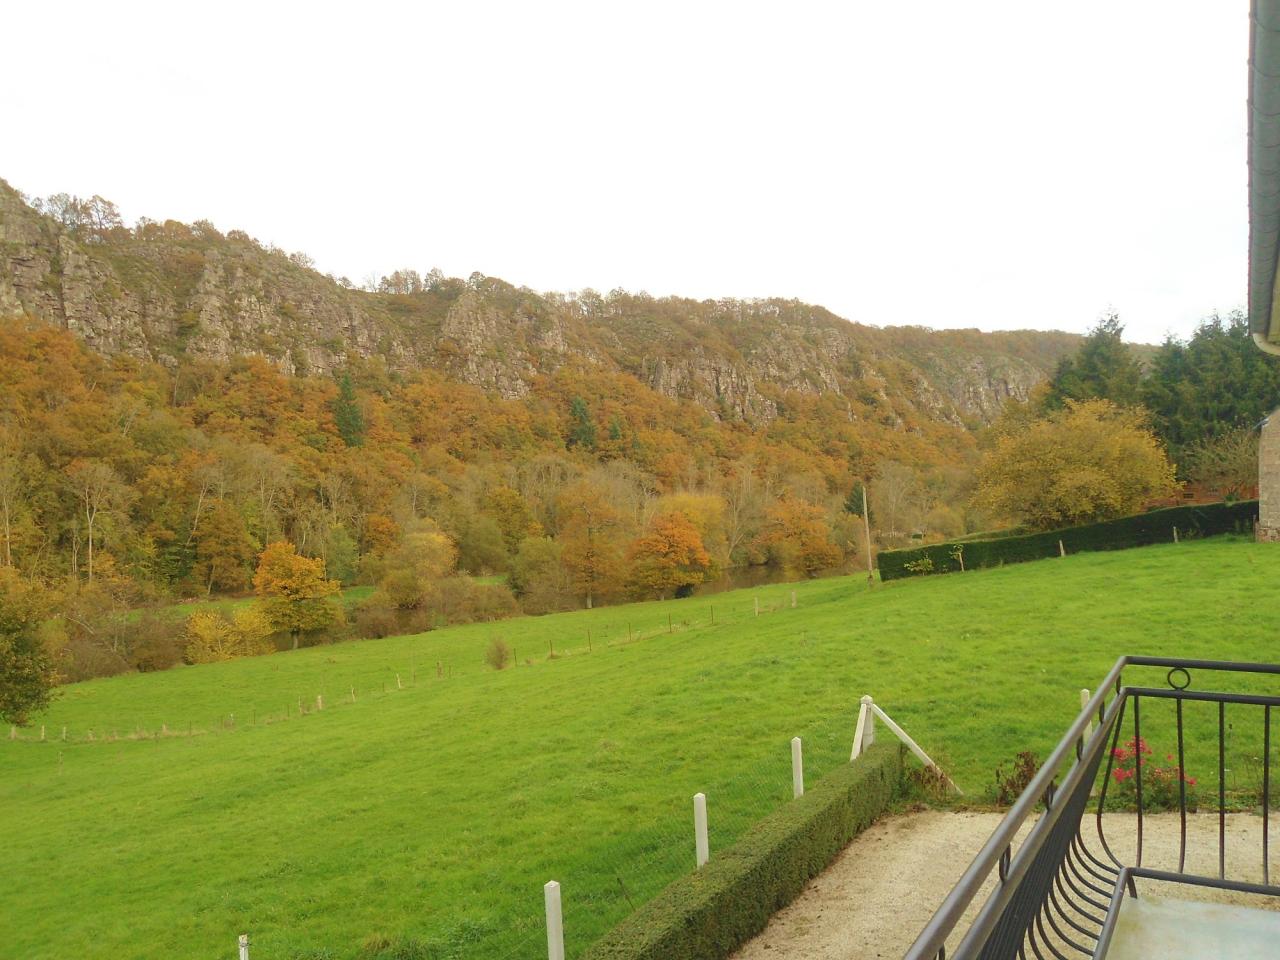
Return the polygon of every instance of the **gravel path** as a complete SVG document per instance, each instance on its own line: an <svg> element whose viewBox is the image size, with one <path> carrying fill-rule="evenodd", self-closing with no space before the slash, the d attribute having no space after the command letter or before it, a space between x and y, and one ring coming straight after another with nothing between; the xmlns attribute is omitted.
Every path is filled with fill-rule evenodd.
<svg viewBox="0 0 1280 960"><path fill-rule="evenodd" d="M1002 815L994 813L928 811L883 819L856 838L822 874L811 881L799 898L774 916L765 930L734 955L739 960L848 960L852 958L900 959L998 824ZM1260 818L1247 815L1228 816L1228 871L1239 879L1260 880ZM1166 814L1146 817L1144 865L1176 870L1178 816ZM1188 847L1198 855L1188 858L1187 869L1217 874L1217 816L1192 816L1188 824ZM1120 858L1130 855L1134 818L1108 815L1108 838ZM1273 869L1280 858L1280 828L1272 821ZM966 916L966 926L986 897L985 891ZM1200 897L1180 886L1177 895L1188 899ZM1235 896L1212 898L1230 903Z"/></svg>

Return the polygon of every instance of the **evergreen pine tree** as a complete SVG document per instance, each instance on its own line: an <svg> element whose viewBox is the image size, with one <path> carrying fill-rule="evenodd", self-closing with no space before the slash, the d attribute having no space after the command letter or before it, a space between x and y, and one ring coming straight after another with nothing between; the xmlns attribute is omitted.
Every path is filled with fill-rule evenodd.
<svg viewBox="0 0 1280 960"><path fill-rule="evenodd" d="M339 382L339 392L332 405L332 409L337 429L341 438L348 447L362 446L366 427L363 415L359 407L350 375L344 372Z"/></svg>
<svg viewBox="0 0 1280 960"><path fill-rule="evenodd" d="M1122 338L1124 328L1116 314L1112 313L1098 322L1074 356L1061 360L1051 380L1044 401L1045 409L1063 409L1067 400L1105 399L1123 407L1136 406L1141 400L1142 367Z"/></svg>
<svg viewBox="0 0 1280 960"><path fill-rule="evenodd" d="M580 445L589 449L594 449L596 440L596 427L591 417L585 401L581 396L575 396L572 402L570 412L572 423L567 443L570 447Z"/></svg>

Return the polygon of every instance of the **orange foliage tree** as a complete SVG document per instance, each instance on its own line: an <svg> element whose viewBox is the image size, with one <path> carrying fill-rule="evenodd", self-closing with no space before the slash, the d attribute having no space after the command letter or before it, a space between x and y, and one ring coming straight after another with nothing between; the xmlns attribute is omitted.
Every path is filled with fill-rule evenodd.
<svg viewBox="0 0 1280 960"><path fill-rule="evenodd" d="M684 512L675 511L656 515L646 532L632 545L629 555L632 591L639 595L656 595L665 599L670 593L691 587L707 579L712 567L712 559L705 547L697 526Z"/></svg>
<svg viewBox="0 0 1280 960"><path fill-rule="evenodd" d="M843 553L831 538L831 529L822 508L800 499L784 497L766 511L766 522L760 538L772 562L786 570L802 572L809 577L835 566L843 559Z"/></svg>

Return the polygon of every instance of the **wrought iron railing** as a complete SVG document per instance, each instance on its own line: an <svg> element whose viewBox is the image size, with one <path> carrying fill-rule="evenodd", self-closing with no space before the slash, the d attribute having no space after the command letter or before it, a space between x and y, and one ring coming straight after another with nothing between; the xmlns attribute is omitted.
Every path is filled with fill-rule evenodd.
<svg viewBox="0 0 1280 960"><path fill-rule="evenodd" d="M1271 799L1271 715L1280 704L1280 665L1133 656L1118 661L909 950L904 960L1072 960L1105 956L1124 897L1138 897L1137 880L1174 882L1247 894L1280 896L1280 887L1271 884L1268 835ZM1217 875L1187 868L1189 849L1198 863L1205 859L1196 838L1188 839L1188 815L1197 804L1198 784L1213 783L1213 807L1217 813ZM1143 866L1146 830L1155 802L1178 816L1177 869L1162 870ZM1227 811L1261 805L1258 848L1228 859ZM1144 723L1153 724L1176 741L1176 767L1162 769L1159 783L1151 781L1153 767L1143 763ZM1231 680L1232 692L1191 689L1193 671ZM1163 672L1164 686L1125 685L1123 674L1148 673L1153 668ZM961 921L989 884L994 886L967 929ZM1216 766L1216 777L1191 779L1187 773L1189 762L1198 769ZM1259 865L1262 883L1245 878L1244 864ZM1240 764L1252 763L1257 783L1239 774ZM1130 857L1126 832L1137 829ZM1229 790L1228 759L1237 772ZM1170 785L1176 768L1176 798ZM1133 740L1121 742L1130 728ZM1261 740L1261 756L1252 747Z"/></svg>

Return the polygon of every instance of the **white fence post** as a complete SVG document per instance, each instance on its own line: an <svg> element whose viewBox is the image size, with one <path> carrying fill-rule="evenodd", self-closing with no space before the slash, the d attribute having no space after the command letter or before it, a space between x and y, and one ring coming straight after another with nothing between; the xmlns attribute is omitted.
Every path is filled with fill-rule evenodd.
<svg viewBox="0 0 1280 960"><path fill-rule="evenodd" d="M699 869L709 861L708 821L705 794L699 792L693 796L694 814L696 864Z"/></svg>
<svg viewBox="0 0 1280 960"><path fill-rule="evenodd" d="M248 934L241 934L238 938L238 944L239 960L249 960L250 956L249 952L250 942Z"/></svg>
<svg viewBox="0 0 1280 960"><path fill-rule="evenodd" d="M874 714L872 713L873 699L870 695L865 695L861 699L853 746L851 752L850 761L855 760L868 747L874 744Z"/></svg>
<svg viewBox="0 0 1280 960"><path fill-rule="evenodd" d="M791 741L791 747L793 782L793 798L798 798L804 794L803 761L802 756L802 742L800 737L794 737Z"/></svg>
<svg viewBox="0 0 1280 960"><path fill-rule="evenodd" d="M544 886L544 894L546 921L548 960L564 960L565 956L560 885L555 881L549 881Z"/></svg>

